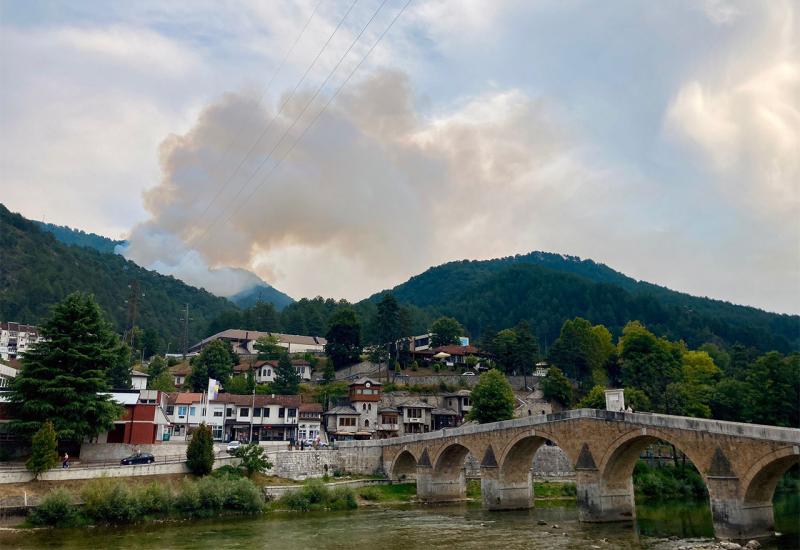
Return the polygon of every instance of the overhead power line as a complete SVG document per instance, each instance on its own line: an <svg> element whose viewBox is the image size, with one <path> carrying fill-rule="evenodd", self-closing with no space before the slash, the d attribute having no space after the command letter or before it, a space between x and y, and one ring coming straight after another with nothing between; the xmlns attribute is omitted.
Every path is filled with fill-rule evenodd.
<svg viewBox="0 0 800 550"><path fill-rule="evenodd" d="M227 177L212 201L211 200L204 211L204 215L214 202L222 193L227 186L235 177L246 161L255 150L261 141L269 131L275 121L292 99L311 71L359 0L353 0L348 9L339 21L337 25L327 39L294 87L292 91L272 117L258 137L239 162L231 174ZM187 244L191 245L195 241L195 237L191 237ZM204 237L205 231L200 238Z"/></svg>
<svg viewBox="0 0 800 550"><path fill-rule="evenodd" d="M367 51L358 63L339 86L311 121L294 141L286 152L270 169L258 185L247 195L243 201L239 201L237 205L225 220L225 224L238 212L242 205L246 204L267 181L269 177L283 162L292 152L296 146L300 141L316 123L329 106L347 84L353 76L364 63L383 38L391 29L406 9L411 4L412 0L408 0L394 17L389 24L383 31L378 38ZM216 219L209 227L203 236L207 233L216 222ZM294 127L294 122L289 129ZM304 109L300 116L306 111ZM378 9L379 12L383 4ZM298 117L295 122L301 118ZM287 131L284 136L289 132Z"/></svg>

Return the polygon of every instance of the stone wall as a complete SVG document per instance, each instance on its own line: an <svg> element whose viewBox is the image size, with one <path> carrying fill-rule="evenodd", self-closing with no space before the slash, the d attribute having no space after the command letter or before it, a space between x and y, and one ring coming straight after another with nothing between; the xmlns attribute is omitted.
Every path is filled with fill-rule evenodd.
<svg viewBox="0 0 800 550"><path fill-rule="evenodd" d="M267 459L274 465L266 474L293 480L301 480L332 475L336 472L364 475L371 475L381 471L381 459L382 453L380 447L370 449L331 449L267 452Z"/></svg>
<svg viewBox="0 0 800 550"><path fill-rule="evenodd" d="M149 445L135 445L120 443L82 443L79 460L83 462L116 461L132 455L136 449L144 453L153 454L157 459L165 457L185 457L188 446L188 442L179 441L158 443ZM214 449L216 453L225 452L227 444L219 443L214 443Z"/></svg>
<svg viewBox="0 0 800 550"><path fill-rule="evenodd" d="M442 375L420 376L398 376L395 381L400 384L438 385L443 382L449 385L459 386L461 385L471 389L477 382L480 376L462 376L459 374L446 374ZM525 386L526 377L518 376L508 376L509 383L516 390L522 390ZM532 376L527 376L527 386L533 388L540 378Z"/></svg>

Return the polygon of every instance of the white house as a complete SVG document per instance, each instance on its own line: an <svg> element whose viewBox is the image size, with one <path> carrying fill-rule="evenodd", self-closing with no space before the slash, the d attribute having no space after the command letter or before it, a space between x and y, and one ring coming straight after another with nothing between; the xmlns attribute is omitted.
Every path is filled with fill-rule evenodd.
<svg viewBox="0 0 800 550"><path fill-rule="evenodd" d="M30 348L30 346L43 340L37 327L13 322L0 322L0 359L5 360L16 359Z"/></svg>
<svg viewBox="0 0 800 550"><path fill-rule="evenodd" d="M145 373L139 371L133 370L131 373L131 385L132 389L136 389L143 390L147 388L147 381L149 376Z"/></svg>
<svg viewBox="0 0 800 550"><path fill-rule="evenodd" d="M229 329L213 335L195 344L189 349L189 353L197 353L210 343L216 340L221 340L230 342L235 353L239 355L255 355L259 352L255 347L256 340L265 336L273 336L277 338L279 345L287 350L289 354L309 352L323 354L326 343L325 338L317 336L309 336L234 329Z"/></svg>
<svg viewBox="0 0 800 550"><path fill-rule="evenodd" d="M13 367L4 363L0 362L0 388L5 388L9 386L12 379L16 377L18 371Z"/></svg>

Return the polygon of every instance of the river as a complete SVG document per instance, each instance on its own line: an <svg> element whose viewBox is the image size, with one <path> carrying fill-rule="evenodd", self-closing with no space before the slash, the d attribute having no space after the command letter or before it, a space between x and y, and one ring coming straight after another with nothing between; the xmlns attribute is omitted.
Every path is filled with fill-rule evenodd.
<svg viewBox="0 0 800 550"><path fill-rule="evenodd" d="M454 550L486 548L521 549L674 549L693 539L710 537L713 531L707 502L650 502L637 504L637 524L589 524L577 522L576 507L549 503L528 511L510 512L486 512L476 503L440 506L366 506L351 512L321 513L273 513L263 517L188 521L138 525L116 528L67 529L0 533L0 548L55 548L88 550L113 549L319 549L368 549L389 550L438 549ZM776 526L786 534L779 538L765 543L764 549L800 549L800 495L781 495L776 500Z"/></svg>

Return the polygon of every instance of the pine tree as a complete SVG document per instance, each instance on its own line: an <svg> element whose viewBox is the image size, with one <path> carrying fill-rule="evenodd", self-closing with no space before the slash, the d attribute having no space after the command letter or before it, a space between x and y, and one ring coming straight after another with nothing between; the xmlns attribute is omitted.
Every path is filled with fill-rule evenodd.
<svg viewBox="0 0 800 550"><path fill-rule="evenodd" d="M51 317L41 327L41 334L46 340L35 345L22 359L22 368L13 382L9 398L13 418L12 429L28 437L40 429L45 419L53 423L57 439L79 441L87 437L93 437L112 428L114 422L121 414L121 408L111 401L108 391L107 372L117 362L122 344L113 332L92 296L74 292L53 308Z"/></svg>
<svg viewBox="0 0 800 550"><path fill-rule="evenodd" d="M211 428L203 422L194 432L187 449L187 466L194 475L201 476L209 474L212 470L214 461L213 438Z"/></svg>
<svg viewBox="0 0 800 550"><path fill-rule="evenodd" d="M31 455L25 464L26 468L34 474L34 479L37 479L40 474L54 467L58 462L56 434L52 423L47 420L32 438Z"/></svg>
<svg viewBox="0 0 800 550"><path fill-rule="evenodd" d="M326 358L325 367L323 373L323 383L328 384L335 380L335 371L333 362L330 358Z"/></svg>
<svg viewBox="0 0 800 550"><path fill-rule="evenodd" d="M288 354L284 354L280 357L275 373L275 379L273 383L273 392L280 395L294 395L299 392L300 376L292 364Z"/></svg>

